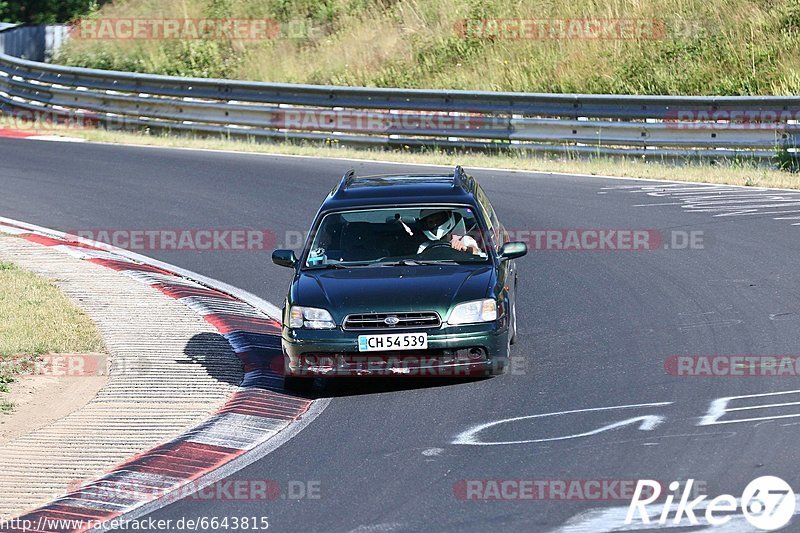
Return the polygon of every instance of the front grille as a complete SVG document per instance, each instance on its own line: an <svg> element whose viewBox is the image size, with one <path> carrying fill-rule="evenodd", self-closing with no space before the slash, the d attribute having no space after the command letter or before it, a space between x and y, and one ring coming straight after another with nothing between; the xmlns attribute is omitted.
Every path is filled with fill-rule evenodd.
<svg viewBox="0 0 800 533"><path fill-rule="evenodd" d="M371 329L378 330L435 328L441 326L441 320L437 312L403 312L401 313L381 313L353 314L346 316L342 327L346 330L367 330ZM390 323L396 320L396 324ZM389 323L386 322L388 317Z"/></svg>

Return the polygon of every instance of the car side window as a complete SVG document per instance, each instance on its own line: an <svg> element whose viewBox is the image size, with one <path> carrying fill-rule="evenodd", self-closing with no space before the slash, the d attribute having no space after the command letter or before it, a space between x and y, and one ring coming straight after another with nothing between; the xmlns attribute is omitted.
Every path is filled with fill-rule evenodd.
<svg viewBox="0 0 800 533"><path fill-rule="evenodd" d="M476 184L475 195L485 220L488 226L488 229L498 250L505 243L505 232L501 225L491 204L488 197L480 186Z"/></svg>

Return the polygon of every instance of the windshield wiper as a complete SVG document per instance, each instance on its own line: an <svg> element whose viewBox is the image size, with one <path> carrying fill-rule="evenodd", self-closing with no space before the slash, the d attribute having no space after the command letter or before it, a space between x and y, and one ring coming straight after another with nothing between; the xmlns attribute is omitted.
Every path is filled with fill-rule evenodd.
<svg viewBox="0 0 800 533"><path fill-rule="evenodd" d="M363 262L358 262L356 263L329 263L317 265L312 265L304 267L303 270L313 270L336 269L345 269L353 267L358 267L367 266L371 263Z"/></svg>
<svg viewBox="0 0 800 533"><path fill-rule="evenodd" d="M328 263L330 264L325 264L305 266L302 270L314 270L335 269L343 269L347 267L337 263Z"/></svg>
<svg viewBox="0 0 800 533"><path fill-rule="evenodd" d="M391 262L382 262L377 264L384 266L427 266L443 264L457 264L458 262L454 260L447 259L437 260L427 260L405 259Z"/></svg>

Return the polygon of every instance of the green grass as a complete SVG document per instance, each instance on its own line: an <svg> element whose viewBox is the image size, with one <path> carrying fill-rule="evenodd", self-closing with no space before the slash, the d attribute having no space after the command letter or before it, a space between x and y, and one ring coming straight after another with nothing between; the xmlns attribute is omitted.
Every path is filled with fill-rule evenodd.
<svg viewBox="0 0 800 533"><path fill-rule="evenodd" d="M6 400L0 400L0 413L5 414L10 414L14 409L14 405L13 403Z"/></svg>
<svg viewBox="0 0 800 533"><path fill-rule="evenodd" d="M10 391L9 384L14 382L16 380L10 374L6 373L8 370L3 370L0 374L0 393L9 393ZM14 408L14 404L4 399L0 398L0 413L7 414L11 413ZM0 268L3 265L0 261Z"/></svg>
<svg viewBox="0 0 800 533"><path fill-rule="evenodd" d="M9 373L9 369L3 367L0 371L0 393L8 393L10 390L8 385L14 381L14 379ZM0 272L14 270L14 265L10 262L0 261ZM7 402L3 401L0 405L0 411L5 412L14 408L10 403L7 408L6 406Z"/></svg>
<svg viewBox="0 0 800 533"><path fill-rule="evenodd" d="M109 41L71 40L56 60L65 64L153 73L282 82L425 88L633 94L791 95L800 93L800 0L718 0L714 2L699 0L578 0L571 2L544 0L512 3L494 0L184 0L168 3L154 0L119 0L102 6L93 17L202 18L271 18L281 23L284 36L260 41ZM459 20L496 18L549 19L648 19L660 24L663 32L651 39L558 39L524 40L465 38L455 30Z"/></svg>
<svg viewBox="0 0 800 533"><path fill-rule="evenodd" d="M24 356L32 356L48 353L74 353L103 351L103 344L98 331L91 319L71 302L54 284L8 262L0 262L0 359Z"/></svg>
<svg viewBox="0 0 800 533"><path fill-rule="evenodd" d="M7 261L0 261L0 394L10 393L9 385L15 381L14 376L30 368L39 355L49 353L76 353L105 351L99 332L94 323L79 309L52 283ZM0 413L10 413L13 409L13 404L0 396Z"/></svg>

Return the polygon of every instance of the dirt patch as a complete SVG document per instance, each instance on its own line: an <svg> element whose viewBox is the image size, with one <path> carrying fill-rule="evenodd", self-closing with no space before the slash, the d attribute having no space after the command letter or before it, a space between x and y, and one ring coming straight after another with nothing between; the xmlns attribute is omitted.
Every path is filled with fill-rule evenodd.
<svg viewBox="0 0 800 533"><path fill-rule="evenodd" d="M94 398L98 392L107 382L107 355L100 353L88 354L50 354L43 356L29 373L14 376L16 380L9 385L10 392L1 395L3 399L13 404L13 411L0 414L0 445L41 428L81 408Z"/></svg>

